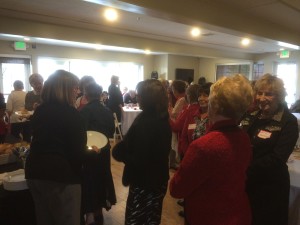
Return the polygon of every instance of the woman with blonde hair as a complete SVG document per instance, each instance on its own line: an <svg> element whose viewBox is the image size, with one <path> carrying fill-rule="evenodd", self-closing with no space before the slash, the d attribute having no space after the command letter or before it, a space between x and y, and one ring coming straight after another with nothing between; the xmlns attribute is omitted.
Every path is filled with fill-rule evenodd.
<svg viewBox="0 0 300 225"><path fill-rule="evenodd" d="M249 165L251 158L251 146L248 134L239 128L238 123L252 102L252 89L248 80L241 75L234 75L234 76L222 78L212 85L209 97L208 113L210 124L206 134L192 142L188 148L182 161L179 168L170 182L170 192L173 197L178 198L184 198L184 204L186 224L193 225L218 225L222 224L239 225L251 225L251 213L247 195L245 189L246 171Z"/></svg>
<svg viewBox="0 0 300 225"><path fill-rule="evenodd" d="M288 213L290 184L288 168L286 163L295 146L298 136L298 127L297 120L289 111L286 105L285 99L286 93L283 81L279 78L270 74L266 74L256 81L254 88L255 96L255 101L257 110L247 113L241 122L242 127L248 132L252 144L253 158L247 173L247 191L252 209L253 225L264 225L269 224L284 225L288 224Z"/></svg>
<svg viewBox="0 0 300 225"><path fill-rule="evenodd" d="M41 102L41 91L42 93L44 79L43 78L40 74L36 73L33 73L29 78L29 82L33 90L28 92L26 95L25 100L25 109L29 111L35 110L37 107Z"/></svg>

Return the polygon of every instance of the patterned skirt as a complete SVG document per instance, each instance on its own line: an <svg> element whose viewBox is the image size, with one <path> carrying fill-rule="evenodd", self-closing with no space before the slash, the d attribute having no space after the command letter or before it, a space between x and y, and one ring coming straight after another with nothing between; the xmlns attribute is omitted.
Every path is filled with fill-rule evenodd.
<svg viewBox="0 0 300 225"><path fill-rule="evenodd" d="M125 216L125 225L159 225L161 221L162 208L163 200L167 190L167 183L158 188L148 189L130 185L128 198L127 199L126 211Z"/></svg>

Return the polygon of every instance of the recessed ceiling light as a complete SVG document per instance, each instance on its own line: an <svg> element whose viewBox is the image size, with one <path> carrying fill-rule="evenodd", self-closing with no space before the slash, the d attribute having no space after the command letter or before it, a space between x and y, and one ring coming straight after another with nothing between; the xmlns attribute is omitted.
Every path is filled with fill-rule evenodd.
<svg viewBox="0 0 300 225"><path fill-rule="evenodd" d="M242 38L241 44L244 46L248 46L250 43L250 39L246 38L244 38L243 40Z"/></svg>
<svg viewBox="0 0 300 225"><path fill-rule="evenodd" d="M198 37L199 36L201 32L199 28L193 28L191 31L191 35L194 37Z"/></svg>
<svg viewBox="0 0 300 225"><path fill-rule="evenodd" d="M116 10L114 9L106 9L104 15L107 20L112 22L117 20L118 16L118 14Z"/></svg>
<svg viewBox="0 0 300 225"><path fill-rule="evenodd" d="M145 51L145 55L146 53L147 55L151 54L151 51L148 49L146 49Z"/></svg>

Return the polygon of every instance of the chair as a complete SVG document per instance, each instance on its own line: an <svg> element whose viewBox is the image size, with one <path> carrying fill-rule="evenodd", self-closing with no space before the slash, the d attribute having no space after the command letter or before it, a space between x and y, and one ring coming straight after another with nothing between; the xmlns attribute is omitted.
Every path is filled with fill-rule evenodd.
<svg viewBox="0 0 300 225"><path fill-rule="evenodd" d="M123 138L120 126L121 126L121 123L118 121L116 113L113 113L114 120L115 126L115 131L113 137L114 144L116 144L116 140L119 139L123 140ZM118 134L117 132L118 130Z"/></svg>

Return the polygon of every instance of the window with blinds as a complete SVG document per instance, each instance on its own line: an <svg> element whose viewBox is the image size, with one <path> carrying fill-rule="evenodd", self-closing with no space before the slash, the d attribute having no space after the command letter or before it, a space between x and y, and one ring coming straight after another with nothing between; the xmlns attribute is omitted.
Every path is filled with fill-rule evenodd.
<svg viewBox="0 0 300 225"><path fill-rule="evenodd" d="M250 64L224 64L222 65L217 65L216 68L216 80L224 76L228 76L236 74L241 74L245 76L249 79L251 78L251 73Z"/></svg>

